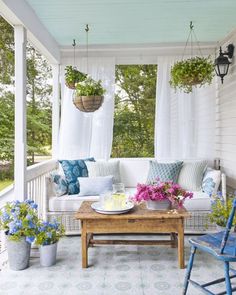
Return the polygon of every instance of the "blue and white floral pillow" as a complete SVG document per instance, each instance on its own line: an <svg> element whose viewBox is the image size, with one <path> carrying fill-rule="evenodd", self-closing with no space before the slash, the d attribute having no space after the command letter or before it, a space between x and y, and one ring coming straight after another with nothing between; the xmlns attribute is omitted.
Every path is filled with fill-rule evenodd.
<svg viewBox="0 0 236 295"><path fill-rule="evenodd" d="M59 161L63 169L68 186L68 194L70 195L79 194L80 190L79 186L78 177L88 177L88 170L86 165L86 161L93 161L94 163L95 159L93 158L86 158L88 159L70 160L61 160Z"/></svg>
<svg viewBox="0 0 236 295"><path fill-rule="evenodd" d="M219 170L215 170L208 167L205 172L204 175L202 183L202 191L206 193L210 196L216 194L217 194L218 189L220 184L221 178L221 173Z"/></svg>
<svg viewBox="0 0 236 295"><path fill-rule="evenodd" d="M52 172L50 176L51 176L52 182L53 180L55 192L57 197L59 197L63 195L67 194L68 190L68 186L66 181L64 177L56 172Z"/></svg>

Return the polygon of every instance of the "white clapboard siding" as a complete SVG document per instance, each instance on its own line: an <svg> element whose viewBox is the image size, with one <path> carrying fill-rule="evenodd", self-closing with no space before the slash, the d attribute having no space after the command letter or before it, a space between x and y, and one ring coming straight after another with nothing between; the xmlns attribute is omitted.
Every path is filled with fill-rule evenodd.
<svg viewBox="0 0 236 295"><path fill-rule="evenodd" d="M236 63L234 58L230 66L228 75L224 79L223 85L218 77L218 88L216 100L216 121L215 144L215 151L216 157L219 157L221 161L221 166L222 170L226 173L227 177L227 185L235 189L236 187ZM222 45L224 51L227 45L231 43L236 44L236 35L234 35L226 43Z"/></svg>

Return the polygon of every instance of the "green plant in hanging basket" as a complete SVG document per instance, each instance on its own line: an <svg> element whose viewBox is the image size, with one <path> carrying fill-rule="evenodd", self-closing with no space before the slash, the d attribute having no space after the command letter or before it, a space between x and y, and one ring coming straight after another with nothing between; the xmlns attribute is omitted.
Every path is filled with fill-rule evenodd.
<svg viewBox="0 0 236 295"><path fill-rule="evenodd" d="M206 84L210 85L214 76L214 65L210 57L200 57L196 56L196 57L191 58L176 62L171 69L171 77L170 84L175 90L179 89L187 93L191 93L193 89L193 86L198 86L200 87Z"/></svg>
<svg viewBox="0 0 236 295"><path fill-rule="evenodd" d="M105 93L105 89L102 87L101 80L97 81L96 81L89 76L87 76L87 78L83 81L76 84L76 94L79 96L101 96Z"/></svg>
<svg viewBox="0 0 236 295"><path fill-rule="evenodd" d="M93 80L90 76L86 76L88 77L83 81L76 84L76 90L73 98L73 102L74 104L80 111L85 112L93 112L100 108L104 100L103 96L106 90L102 87L101 80L97 81Z"/></svg>
<svg viewBox="0 0 236 295"><path fill-rule="evenodd" d="M66 66L65 71L65 79L67 87L71 89L75 89L75 85L76 83L84 81L86 79L87 75L79 71L74 67L70 66Z"/></svg>

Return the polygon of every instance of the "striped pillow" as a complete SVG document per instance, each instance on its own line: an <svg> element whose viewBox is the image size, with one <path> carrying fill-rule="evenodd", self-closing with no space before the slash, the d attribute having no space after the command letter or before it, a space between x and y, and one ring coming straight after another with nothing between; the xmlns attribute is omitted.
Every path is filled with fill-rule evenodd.
<svg viewBox="0 0 236 295"><path fill-rule="evenodd" d="M193 162L184 162L183 166L180 172L178 180L178 183L183 189L193 191L200 191L201 189L202 182L204 173L207 166L207 161L197 161Z"/></svg>
<svg viewBox="0 0 236 295"><path fill-rule="evenodd" d="M165 182L166 181L171 181L176 182L183 163L182 161L171 163L160 163L156 161L150 161L149 171L147 179L147 184L148 184L152 183L158 179L161 181Z"/></svg>
<svg viewBox="0 0 236 295"><path fill-rule="evenodd" d="M111 161L105 161L99 160L101 161L93 162L86 162L89 177L109 176L112 175L113 177L113 182L115 183L119 183L121 182L120 169L120 162L119 160Z"/></svg>

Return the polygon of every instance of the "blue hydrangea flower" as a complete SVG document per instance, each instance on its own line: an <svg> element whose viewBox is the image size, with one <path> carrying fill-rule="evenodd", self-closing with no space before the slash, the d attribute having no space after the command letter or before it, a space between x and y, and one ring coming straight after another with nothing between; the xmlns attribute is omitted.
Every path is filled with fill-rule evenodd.
<svg viewBox="0 0 236 295"><path fill-rule="evenodd" d="M52 237L52 233L50 232L48 232L46 233L47 237L51 239Z"/></svg>
<svg viewBox="0 0 236 295"><path fill-rule="evenodd" d="M9 214L5 212L3 212L2 217L2 221L5 222L9 220L10 218Z"/></svg>
<svg viewBox="0 0 236 295"><path fill-rule="evenodd" d="M28 224L29 228L31 228L31 229L36 227L36 225L34 224L35 223L30 220Z"/></svg>
<svg viewBox="0 0 236 295"><path fill-rule="evenodd" d="M15 222L13 221L9 223L9 234L15 234L19 229L19 228Z"/></svg>
<svg viewBox="0 0 236 295"><path fill-rule="evenodd" d="M26 217L27 220L32 220L33 216L29 214L27 214Z"/></svg>
<svg viewBox="0 0 236 295"><path fill-rule="evenodd" d="M30 205L31 204L35 203L34 202L33 200L28 199L24 201L26 202L25 203Z"/></svg>
<svg viewBox="0 0 236 295"><path fill-rule="evenodd" d="M34 203L32 203L31 206L32 209L37 209L38 207L38 205Z"/></svg>

